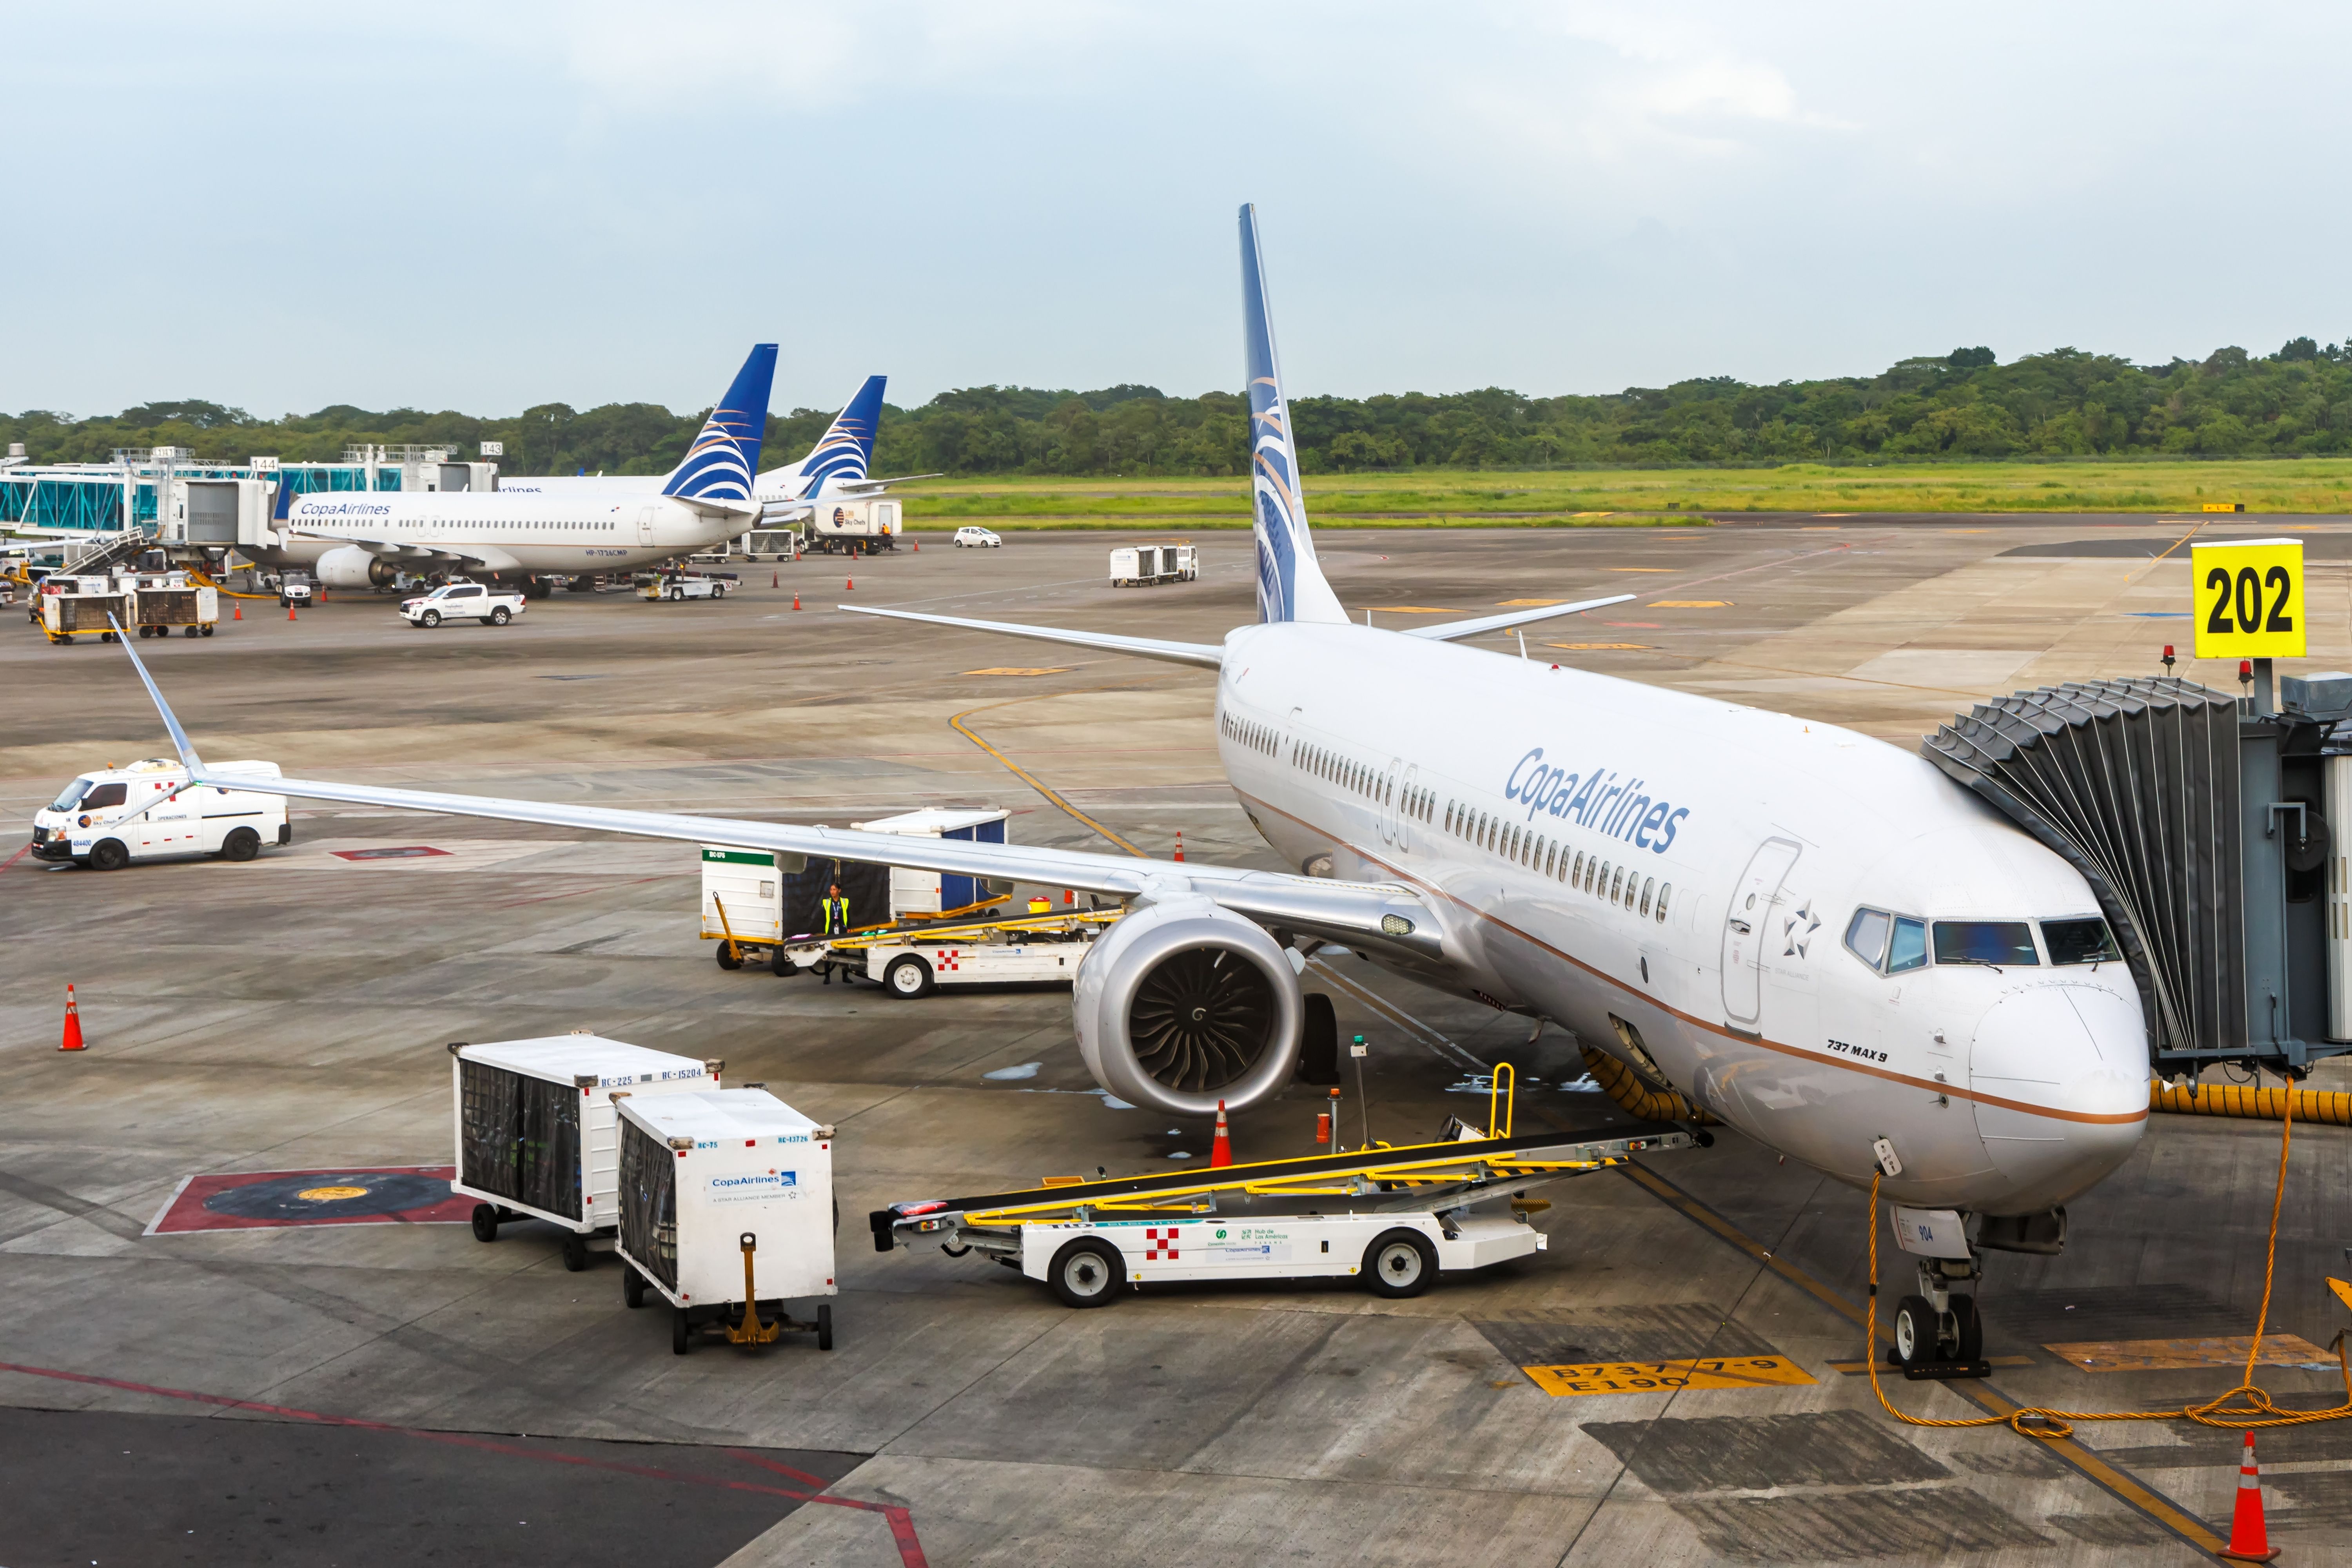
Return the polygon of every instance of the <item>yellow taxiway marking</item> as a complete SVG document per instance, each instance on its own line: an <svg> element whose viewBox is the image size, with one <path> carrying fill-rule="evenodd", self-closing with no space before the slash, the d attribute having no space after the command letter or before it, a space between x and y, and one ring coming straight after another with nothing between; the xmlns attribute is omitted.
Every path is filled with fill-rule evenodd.
<svg viewBox="0 0 2352 1568"><path fill-rule="evenodd" d="M1031 677L1066 672L1073 667L1027 668L1019 667L990 667L960 672L968 676Z"/></svg>
<svg viewBox="0 0 2352 1568"><path fill-rule="evenodd" d="M2252 1335L2110 1342L2076 1342L2045 1344L2044 1348L2083 1370L2096 1372L2158 1370L2221 1366L2243 1366L2253 1347ZM2272 1365L2334 1364L2333 1355L2292 1334L2269 1333L2264 1338L2258 1364Z"/></svg>
<svg viewBox="0 0 2352 1568"><path fill-rule="evenodd" d="M1628 1394L1688 1389L1721 1389L1808 1385L1818 1381L1789 1359L1777 1355L1738 1357L1696 1357L1654 1362L1628 1362L1528 1366L1521 1369L1539 1388L1555 1396Z"/></svg>
<svg viewBox="0 0 2352 1568"><path fill-rule="evenodd" d="M1627 642L1553 642L1542 645L1551 647L1571 650L1636 650L1648 648L1652 646Z"/></svg>
<svg viewBox="0 0 2352 1568"><path fill-rule="evenodd" d="M323 1202L341 1201L368 1196L368 1191L365 1187L347 1185L331 1185L305 1189L295 1194L299 1200Z"/></svg>
<svg viewBox="0 0 2352 1568"><path fill-rule="evenodd" d="M1568 601L1555 598L1520 598L1506 601L1496 602L1499 607L1543 607L1559 605Z"/></svg>
<svg viewBox="0 0 2352 1568"><path fill-rule="evenodd" d="M1717 600L1662 600L1651 602L1645 608L1706 608L1730 607L1733 602Z"/></svg>

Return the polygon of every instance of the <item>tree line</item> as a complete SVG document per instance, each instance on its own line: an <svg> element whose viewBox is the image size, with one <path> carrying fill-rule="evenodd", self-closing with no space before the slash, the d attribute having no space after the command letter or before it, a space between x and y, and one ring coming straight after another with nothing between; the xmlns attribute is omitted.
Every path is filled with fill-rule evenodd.
<svg viewBox="0 0 2352 1568"><path fill-rule="evenodd" d="M1758 385L1721 376L1605 395L1533 397L1510 390L1298 398L1293 405L1303 467L1310 472L1578 466L1772 465L1794 460L2288 456L2352 453L2352 345L2297 337L2267 356L2228 346L2202 359L2147 365L2065 347L2001 363L1986 347L1905 360L1876 374ZM116 447L185 447L201 458L336 460L352 445L409 443L454 447L469 457L482 440L504 442L506 473L665 473L681 458L708 410L678 414L654 404L541 405L508 417L338 405L269 421L215 403L181 400L80 419L38 410L0 417L0 439L24 443L33 461L106 461ZM1170 396L1150 386L1129 384L1086 392L988 386L949 391L913 409L886 405L875 458L876 472L1097 477L1241 474L1248 458L1247 403L1239 393ZM764 464L795 459L825 430L833 411L803 408L768 417Z"/></svg>

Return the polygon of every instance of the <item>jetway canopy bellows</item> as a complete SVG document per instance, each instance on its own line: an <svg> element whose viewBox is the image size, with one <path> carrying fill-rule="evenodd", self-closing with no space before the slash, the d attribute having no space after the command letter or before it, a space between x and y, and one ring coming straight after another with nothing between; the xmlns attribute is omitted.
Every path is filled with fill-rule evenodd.
<svg viewBox="0 0 2352 1568"><path fill-rule="evenodd" d="M2249 1048L2245 934L2239 904L2242 858L2239 707L2234 698L2174 677L2078 682L2019 693L1980 705L1922 741L1923 755L2075 866L2090 883L2141 992L2152 1054L2238 1052Z"/></svg>

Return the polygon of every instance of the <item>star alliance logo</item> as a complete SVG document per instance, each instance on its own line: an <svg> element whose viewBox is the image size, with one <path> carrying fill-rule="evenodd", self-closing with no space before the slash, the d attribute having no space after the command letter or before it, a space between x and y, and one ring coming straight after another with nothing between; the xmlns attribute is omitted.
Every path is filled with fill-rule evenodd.
<svg viewBox="0 0 2352 1568"><path fill-rule="evenodd" d="M1806 956L1810 940L1822 924L1806 900L1784 923L1785 956Z"/></svg>

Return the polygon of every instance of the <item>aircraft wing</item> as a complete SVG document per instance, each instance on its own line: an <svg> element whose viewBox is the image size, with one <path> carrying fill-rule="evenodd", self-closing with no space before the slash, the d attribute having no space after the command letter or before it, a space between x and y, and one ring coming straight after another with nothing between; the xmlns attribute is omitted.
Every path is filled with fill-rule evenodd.
<svg viewBox="0 0 2352 1568"><path fill-rule="evenodd" d="M1210 668L1222 668L1222 647L1068 629L946 616L898 610L842 605L835 607L852 613L1009 635Z"/></svg>
<svg viewBox="0 0 2352 1568"><path fill-rule="evenodd" d="M1490 631L1502 630L1632 600L1637 595L1627 594L1573 603L1531 607L1507 614L1453 622L1399 628L1404 635L1437 641L1453 640Z"/></svg>
<svg viewBox="0 0 2352 1568"><path fill-rule="evenodd" d="M521 570L520 563L511 554L495 547L457 548L299 528L291 531L303 537L331 541L364 549L382 558L404 565L461 565L487 571L505 573Z"/></svg>
<svg viewBox="0 0 2352 1568"><path fill-rule="evenodd" d="M972 876L993 883L1068 888L1147 903L1192 894L1280 930L1434 958L1441 952L1442 931L1436 910L1402 885L1351 883L1287 874L1028 846L989 844L821 827L214 772L205 764L127 637L119 639L152 700L188 773L190 784L224 784L253 793L562 826L696 843L721 844L814 859L844 859Z"/></svg>
<svg viewBox="0 0 2352 1568"><path fill-rule="evenodd" d="M925 473L878 479L835 480L836 488L844 493L856 495L877 492L893 485L940 477L944 477L944 473Z"/></svg>

